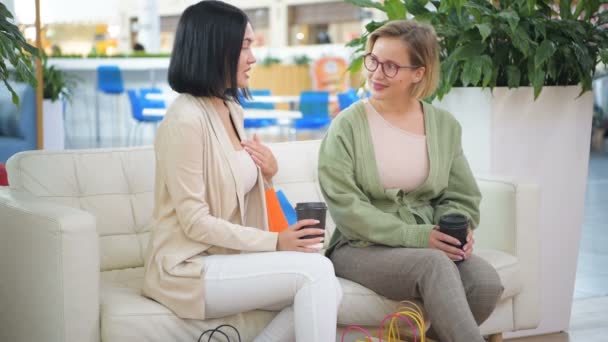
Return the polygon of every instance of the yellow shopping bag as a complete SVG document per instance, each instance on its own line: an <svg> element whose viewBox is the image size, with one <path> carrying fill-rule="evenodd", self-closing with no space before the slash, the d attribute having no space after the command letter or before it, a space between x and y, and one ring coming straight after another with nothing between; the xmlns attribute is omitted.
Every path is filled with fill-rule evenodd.
<svg viewBox="0 0 608 342"><path fill-rule="evenodd" d="M425 336L426 327L422 311L418 305L412 302L404 301L405 306L394 313L387 316L382 320L377 333L373 335L361 327L355 326L350 326L345 329L342 335L341 341L344 342L346 334L350 331L358 331L365 335L365 340L360 339L356 342L433 342ZM405 329L400 329L399 323L406 323ZM388 330L384 329L388 322Z"/></svg>

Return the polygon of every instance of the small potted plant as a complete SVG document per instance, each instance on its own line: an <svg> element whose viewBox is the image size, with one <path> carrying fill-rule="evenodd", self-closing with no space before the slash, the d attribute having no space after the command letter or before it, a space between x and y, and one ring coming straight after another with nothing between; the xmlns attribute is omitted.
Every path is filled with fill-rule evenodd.
<svg viewBox="0 0 608 342"><path fill-rule="evenodd" d="M49 66L47 56L42 54L43 78L43 109L44 140L43 147L46 149L63 149L65 138L63 110L65 102L71 102L73 90L78 82L76 77L56 68L55 66Z"/></svg>

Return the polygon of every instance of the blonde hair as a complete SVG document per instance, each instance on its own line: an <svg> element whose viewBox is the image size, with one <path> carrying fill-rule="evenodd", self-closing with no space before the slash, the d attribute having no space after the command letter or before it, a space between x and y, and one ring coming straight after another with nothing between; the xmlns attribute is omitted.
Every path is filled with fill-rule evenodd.
<svg viewBox="0 0 608 342"><path fill-rule="evenodd" d="M409 52L410 64L418 66L425 67L424 75L421 81L413 85L410 95L418 99L425 98L433 94L436 89L439 79L440 64L439 59L439 50L437 37L432 26L411 20L399 20L392 21L375 30L370 36L367 43L367 52L371 52L374 45L378 38L383 37L394 37L399 38L407 47Z"/></svg>

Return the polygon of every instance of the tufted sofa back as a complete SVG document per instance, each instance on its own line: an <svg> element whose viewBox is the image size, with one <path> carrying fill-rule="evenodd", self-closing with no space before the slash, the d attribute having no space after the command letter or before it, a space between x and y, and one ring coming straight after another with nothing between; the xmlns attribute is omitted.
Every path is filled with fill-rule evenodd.
<svg viewBox="0 0 608 342"><path fill-rule="evenodd" d="M153 205L154 175L155 169L154 152L151 147L104 150L80 150L53 152L49 151L32 151L20 153L8 160L7 168L11 190L24 192L49 201L85 210L96 217L99 236L101 271L143 266L145 253L149 238ZM270 145L279 163L279 171L274 180L275 188L283 190L293 204L302 201L323 201L318 181L317 164L319 141L304 141ZM477 179L484 197L490 201L482 201L482 222L475 239L485 248L492 248L512 253L514 244L515 223L515 189L509 183L491 182ZM483 225L500 225L506 228L492 231L504 232L500 235L484 233ZM327 228L330 234L334 229L334 222L328 217ZM491 207L484 204L491 203Z"/></svg>

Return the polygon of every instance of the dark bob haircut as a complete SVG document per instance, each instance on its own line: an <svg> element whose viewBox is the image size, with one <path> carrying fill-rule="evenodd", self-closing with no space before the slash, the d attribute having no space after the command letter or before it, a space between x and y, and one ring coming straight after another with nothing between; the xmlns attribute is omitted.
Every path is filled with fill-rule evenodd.
<svg viewBox="0 0 608 342"><path fill-rule="evenodd" d="M212 0L205 0L190 6L181 15L178 25L168 72L168 82L172 89L179 93L185 93L199 97L215 97L239 102L237 78L238 64L246 28L249 21L245 12L233 6L220 1ZM244 95L248 98L248 93L245 88Z"/></svg>

